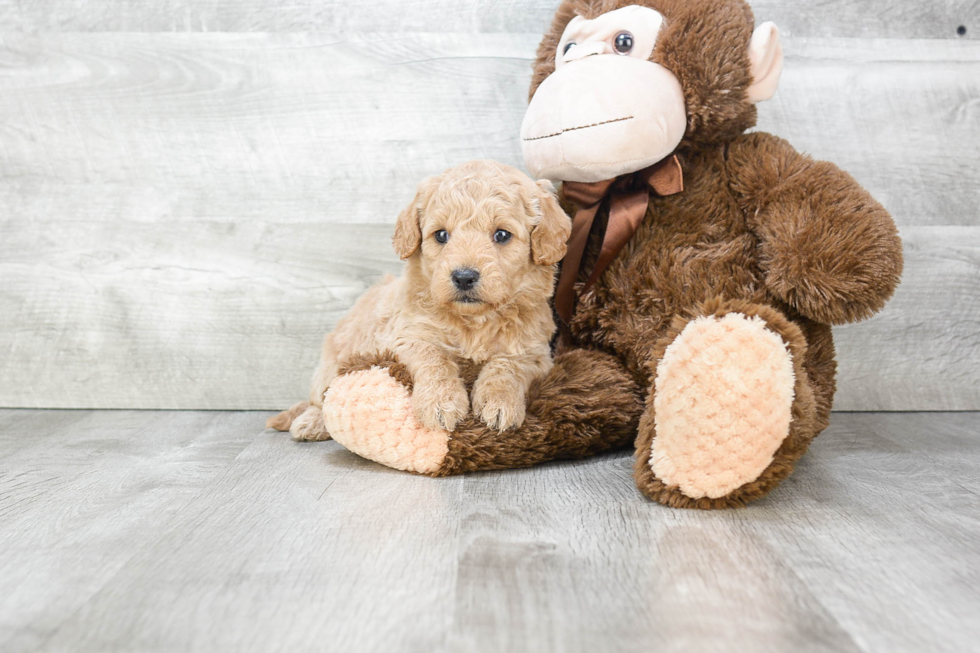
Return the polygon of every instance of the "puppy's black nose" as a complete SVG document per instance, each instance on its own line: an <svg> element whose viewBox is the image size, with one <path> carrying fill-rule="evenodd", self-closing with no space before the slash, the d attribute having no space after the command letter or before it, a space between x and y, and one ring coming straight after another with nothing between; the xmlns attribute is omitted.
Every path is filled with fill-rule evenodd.
<svg viewBox="0 0 980 653"><path fill-rule="evenodd" d="M451 274L451 278L456 288L462 291L468 291L479 281L480 273L476 269L470 268L462 268L453 270Z"/></svg>

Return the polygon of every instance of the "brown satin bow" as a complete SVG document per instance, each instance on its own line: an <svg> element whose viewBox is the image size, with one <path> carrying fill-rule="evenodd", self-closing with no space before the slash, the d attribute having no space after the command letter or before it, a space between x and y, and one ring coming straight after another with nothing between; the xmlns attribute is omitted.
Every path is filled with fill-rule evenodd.
<svg viewBox="0 0 980 653"><path fill-rule="evenodd" d="M683 191L683 178L681 166L676 156L672 156L640 171L608 180L593 183L567 182L563 184L564 195L579 207L574 217L566 254L563 261L554 301L556 310L566 332L576 305L575 284L594 218L608 196L609 209L608 220L599 255L591 275L582 288L582 293L587 292L636 231L645 216L651 189L662 197Z"/></svg>

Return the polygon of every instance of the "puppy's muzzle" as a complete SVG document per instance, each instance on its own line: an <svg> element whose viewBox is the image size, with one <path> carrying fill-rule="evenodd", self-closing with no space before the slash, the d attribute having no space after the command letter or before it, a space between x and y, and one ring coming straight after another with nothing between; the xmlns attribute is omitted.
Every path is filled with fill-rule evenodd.
<svg viewBox="0 0 980 653"><path fill-rule="evenodd" d="M452 271L451 278L454 285L460 292L470 292L479 280L480 274L478 270L471 268L459 268Z"/></svg>

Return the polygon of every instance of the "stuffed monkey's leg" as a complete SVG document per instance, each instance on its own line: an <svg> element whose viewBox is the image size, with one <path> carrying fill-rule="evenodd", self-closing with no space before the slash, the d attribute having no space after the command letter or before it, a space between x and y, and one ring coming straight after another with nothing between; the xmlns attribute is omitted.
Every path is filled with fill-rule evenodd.
<svg viewBox="0 0 980 653"><path fill-rule="evenodd" d="M611 449L627 446L634 441L639 418L643 408L639 387L617 358L597 351L578 349L557 356L550 372L542 379L532 385L528 393L528 405L524 423L519 427L501 432L490 429L479 419L469 418L452 434L445 463L436 475L447 475L473 471L525 467L557 459L583 458Z"/></svg>
<svg viewBox="0 0 980 653"><path fill-rule="evenodd" d="M596 351L574 350L557 356L548 375L530 385L526 418L520 427L499 432L488 427L478 418L472 415L459 422L452 433L424 428L415 421L410 396L412 381L404 365L389 356L347 362L325 398L324 416L333 438L355 453L393 468L435 476L445 476L471 471L525 467L556 459L580 458L632 443L643 406L638 386L616 358Z"/></svg>
<svg viewBox="0 0 980 653"><path fill-rule="evenodd" d="M741 301L712 300L699 308L692 319L677 318L650 358L652 384L636 442L635 478L639 489L652 499L671 506L703 509L741 506L768 493L792 472L794 464L826 424L826 412L816 396L808 372L807 339L800 327L772 307Z"/></svg>

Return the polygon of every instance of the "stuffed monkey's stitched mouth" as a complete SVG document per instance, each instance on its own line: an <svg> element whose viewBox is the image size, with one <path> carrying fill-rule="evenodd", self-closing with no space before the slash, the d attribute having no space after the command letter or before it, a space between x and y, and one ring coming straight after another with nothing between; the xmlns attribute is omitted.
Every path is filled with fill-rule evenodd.
<svg viewBox="0 0 980 653"><path fill-rule="evenodd" d="M540 140L555 137L567 132L578 130L587 129L593 127L629 120L635 118L632 116L629 116L620 118L603 121L591 124L564 129L559 132L546 135L522 139L526 142Z"/></svg>

